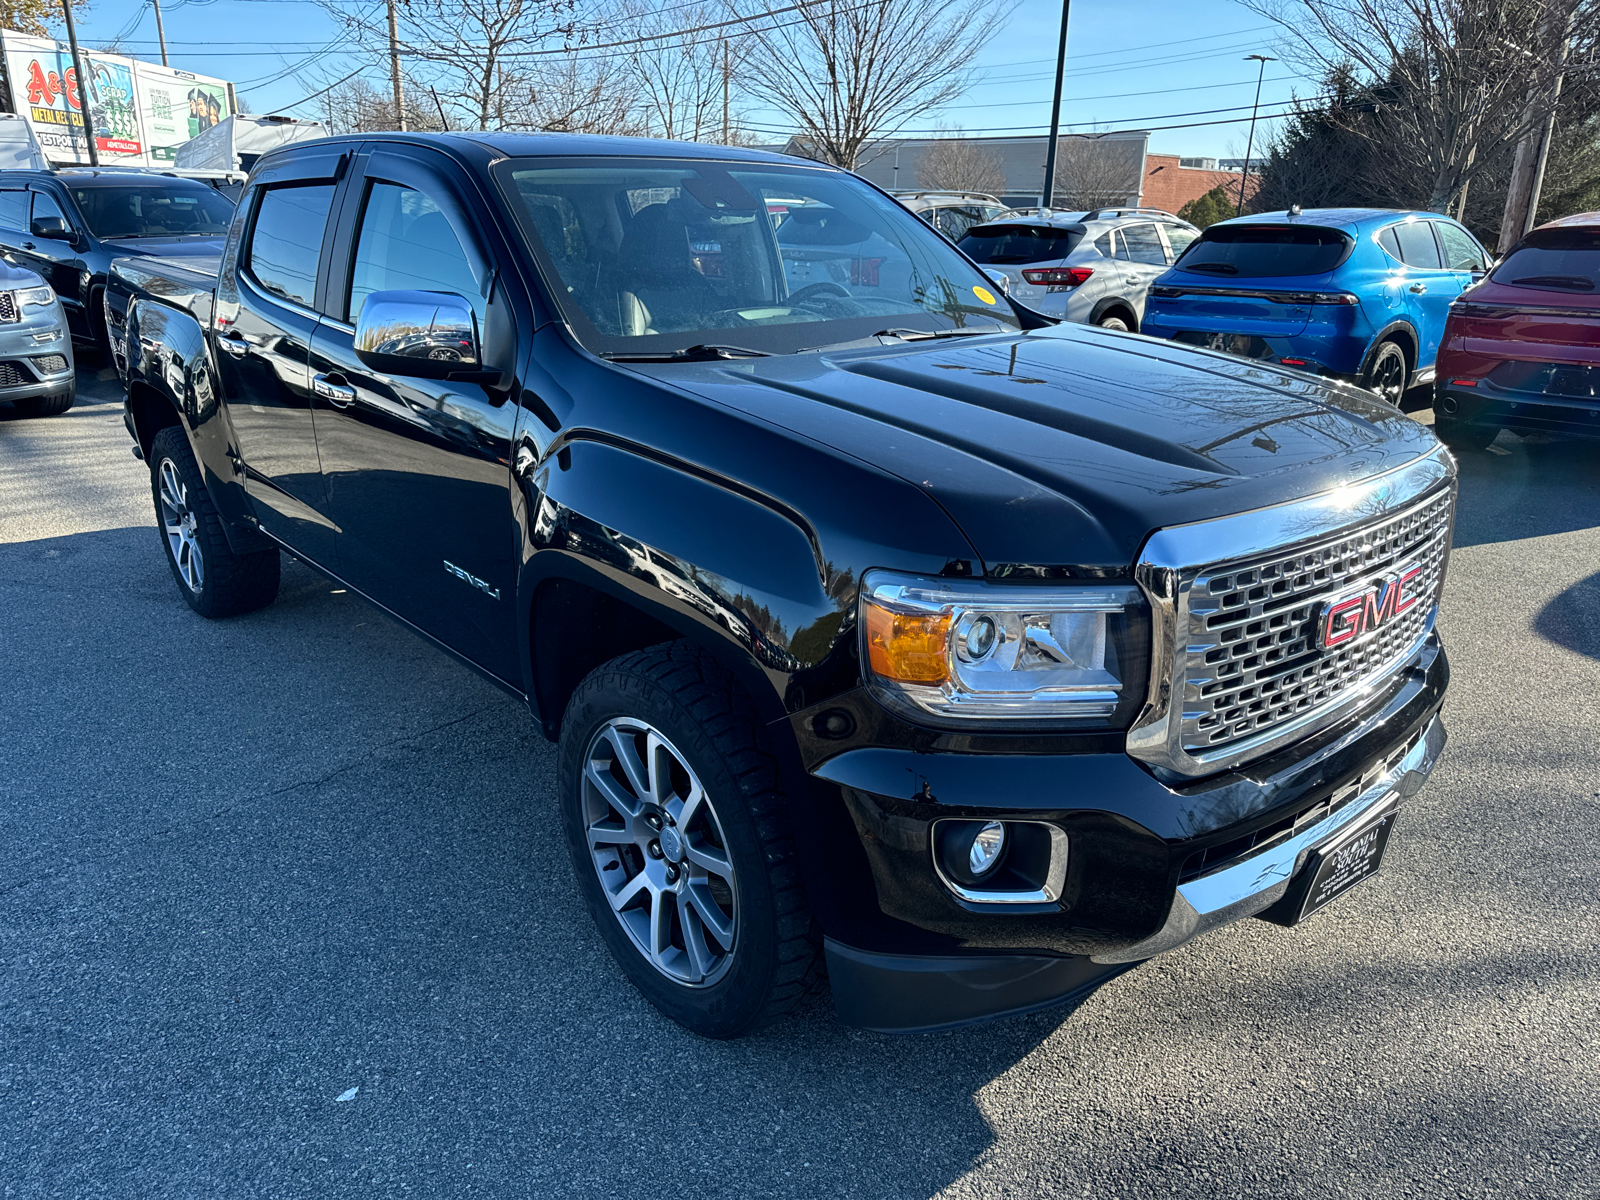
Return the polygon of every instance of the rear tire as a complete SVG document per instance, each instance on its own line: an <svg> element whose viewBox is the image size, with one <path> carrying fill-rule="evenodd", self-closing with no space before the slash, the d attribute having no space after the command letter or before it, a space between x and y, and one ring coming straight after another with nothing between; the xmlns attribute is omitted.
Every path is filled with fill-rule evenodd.
<svg viewBox="0 0 1600 1200"><path fill-rule="evenodd" d="M16 399L12 403L21 416L33 418L56 415L66 412L72 407L75 401L75 384L64 392L52 395L39 396Z"/></svg>
<svg viewBox="0 0 1600 1200"><path fill-rule="evenodd" d="M774 758L750 698L721 664L688 643L676 642L625 655L599 667L576 687L563 719L559 753L562 820L580 891L611 954L635 987L662 1013L695 1033L718 1040L737 1037L778 1018L806 995L818 978L818 955Z"/></svg>
<svg viewBox="0 0 1600 1200"><path fill-rule="evenodd" d="M1360 378L1360 386L1377 394L1379 398L1399 409L1403 400L1410 369L1404 350L1394 341L1384 341L1377 348Z"/></svg>
<svg viewBox="0 0 1600 1200"><path fill-rule="evenodd" d="M1443 414L1435 413L1434 431L1437 437L1448 446L1456 450L1482 451L1494 442L1500 431L1498 427L1477 425Z"/></svg>
<svg viewBox="0 0 1600 1200"><path fill-rule="evenodd" d="M280 555L276 548L241 554L231 548L183 428L171 425L157 432L150 450L152 492L158 523L157 532L170 568L188 605L199 615L212 619L235 616L264 607L276 598L280 582Z"/></svg>
<svg viewBox="0 0 1600 1200"><path fill-rule="evenodd" d="M1096 323L1101 328L1115 331L1130 332L1130 327L1128 323L1123 317L1115 315L1106 315L1099 318Z"/></svg>

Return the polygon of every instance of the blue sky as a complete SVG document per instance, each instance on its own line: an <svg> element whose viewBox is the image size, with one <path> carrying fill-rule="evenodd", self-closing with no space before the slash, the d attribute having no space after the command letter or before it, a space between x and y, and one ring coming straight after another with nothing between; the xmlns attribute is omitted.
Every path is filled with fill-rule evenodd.
<svg viewBox="0 0 1600 1200"><path fill-rule="evenodd" d="M1062 120L1068 130L1150 128L1152 152L1226 157L1243 153L1258 64L1243 60L1250 53L1276 55L1282 34L1234 0L1139 0L1135 3L1081 0L1073 4ZM162 6L170 56L174 66L235 81L255 112L280 111L352 67L334 54L317 55L338 32L330 19L309 0L170 0ZM915 121L915 128L960 127L974 134L1043 132L1048 124L1060 6L1057 0L1023 0L984 49L967 92L936 116ZM92 12L79 19L80 35L88 45L102 46L130 26L122 41L126 53L159 62L154 17L144 0L98 0ZM1268 63L1261 96L1263 113L1281 112L1292 93L1313 94L1316 86L1284 62ZM374 84L384 85L380 68L372 72ZM314 103L299 114L317 116ZM774 115L755 114L765 125Z"/></svg>

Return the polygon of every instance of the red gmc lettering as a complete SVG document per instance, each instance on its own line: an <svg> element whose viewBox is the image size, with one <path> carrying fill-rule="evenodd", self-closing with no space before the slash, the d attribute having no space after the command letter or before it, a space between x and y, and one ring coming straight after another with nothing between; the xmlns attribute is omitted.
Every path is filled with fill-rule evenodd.
<svg viewBox="0 0 1600 1200"><path fill-rule="evenodd" d="M1323 612L1320 624L1318 642L1321 648L1332 648L1358 638L1365 632L1376 629L1413 608L1423 598L1408 589L1423 571L1421 564L1411 564L1385 582L1381 589L1375 585L1358 594L1346 597L1328 606Z"/></svg>

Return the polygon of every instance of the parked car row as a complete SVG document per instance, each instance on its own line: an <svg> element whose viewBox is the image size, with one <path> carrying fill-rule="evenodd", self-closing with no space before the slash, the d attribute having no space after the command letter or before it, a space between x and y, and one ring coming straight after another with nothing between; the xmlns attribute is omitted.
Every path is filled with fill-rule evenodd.
<svg viewBox="0 0 1600 1200"><path fill-rule="evenodd" d="M971 258L1008 283L1011 299L1057 318L1124 330L1355 383L1397 406L1410 388L1430 385L1435 393L1435 431L1458 449L1483 448L1503 429L1600 435L1600 214L1576 215L1534 230L1497 264L1466 227L1436 212L1297 208L1222 221L1201 232L1172 215L1148 210L1014 213L968 230L958 244Z"/></svg>
<svg viewBox="0 0 1600 1200"><path fill-rule="evenodd" d="M112 353L102 304L110 262L127 256L216 257L235 209L235 199L206 181L135 168L65 168L0 170L0 246L5 262L0 274L0 294L0 400L9 400L27 415L51 415L69 410L75 397L73 344L102 361Z"/></svg>

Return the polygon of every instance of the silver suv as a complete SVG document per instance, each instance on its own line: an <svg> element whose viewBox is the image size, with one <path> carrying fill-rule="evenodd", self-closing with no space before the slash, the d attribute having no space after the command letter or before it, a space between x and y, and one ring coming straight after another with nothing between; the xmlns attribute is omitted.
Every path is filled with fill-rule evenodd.
<svg viewBox="0 0 1600 1200"><path fill-rule="evenodd" d="M958 242L973 226L994 220L1011 211L1000 199L986 193L937 190L898 190L890 192L900 203L953 241Z"/></svg>
<svg viewBox="0 0 1600 1200"><path fill-rule="evenodd" d="M997 279L1004 274L1010 297L1031 309L1071 321L1136 332L1142 322L1147 289L1201 233L1198 228L1165 211L1142 208L1115 208L1083 213L1025 209L968 230L957 246Z"/></svg>

